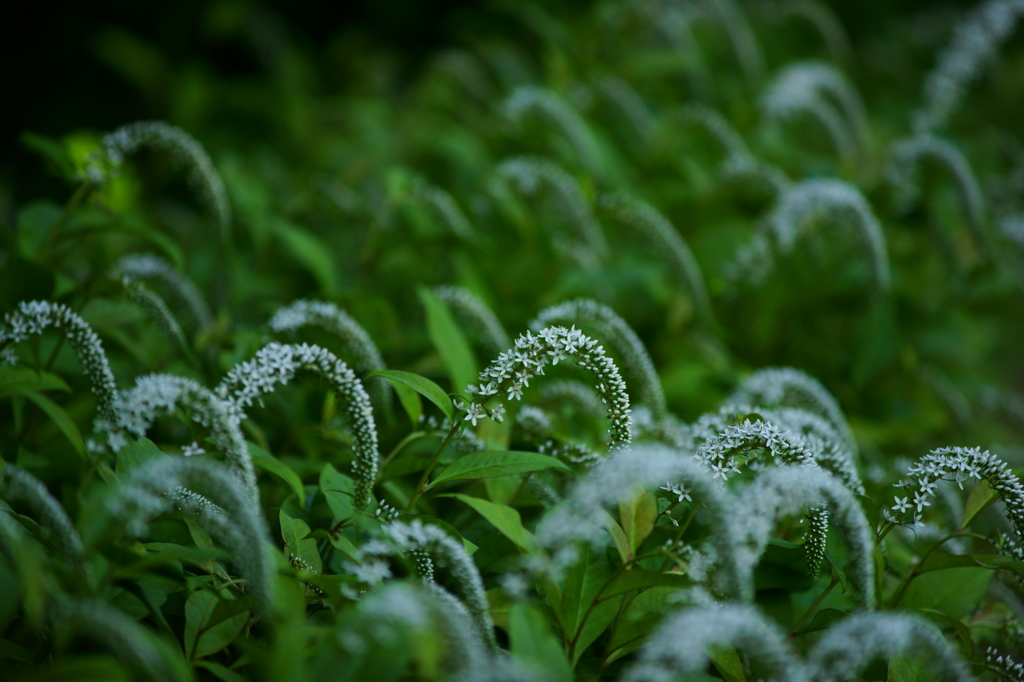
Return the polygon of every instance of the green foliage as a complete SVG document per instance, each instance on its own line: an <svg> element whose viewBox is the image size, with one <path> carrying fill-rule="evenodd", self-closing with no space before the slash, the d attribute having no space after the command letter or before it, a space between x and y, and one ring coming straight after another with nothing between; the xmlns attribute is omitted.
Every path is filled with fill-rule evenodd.
<svg viewBox="0 0 1024 682"><path fill-rule="evenodd" d="M208 41L250 40L261 65L245 77L175 60L176 51L117 27L95 36L96 57L138 90L158 120L52 136L18 130L25 152L36 155L41 198L0 189L0 667L11 680L548 680L967 679L1022 679L1024 575L1024 143L1019 111L1020 38L1012 38L1020 0L988 0L964 16L928 8L928 18L886 5L868 34L844 33L865 23L822 2L498 3L468 11L449 45L409 65L365 36L342 30L324 51L313 50L267 9L246 0L203 8Z"/></svg>

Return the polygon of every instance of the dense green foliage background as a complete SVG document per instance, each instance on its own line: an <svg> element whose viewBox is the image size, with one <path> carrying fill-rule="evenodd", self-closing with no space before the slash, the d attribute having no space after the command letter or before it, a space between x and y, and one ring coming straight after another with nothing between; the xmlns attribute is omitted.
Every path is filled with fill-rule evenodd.
<svg viewBox="0 0 1024 682"><path fill-rule="evenodd" d="M0 312L11 314L22 300L57 300L79 313L101 338L121 390L148 373L182 374L209 388L271 340L315 342L349 361L344 344L322 329L275 335L266 324L276 310L299 298L334 302L366 330L390 368L414 373L466 398L464 382L495 358L469 326L455 324L425 289L461 284L489 305L514 339L543 308L580 296L600 300L628 321L652 356L671 412L685 423L717 409L753 370L792 366L821 381L841 404L858 445L866 515L881 536L896 483L913 462L937 446L979 446L1016 468L1024 463L1024 245L998 236L998 221L1024 208L1013 174L1024 159L1024 39L1012 36L971 89L941 134L963 152L986 195L988 244L975 240L954 179L939 165L923 167L920 200L902 211L885 176L894 142L909 136L925 78L966 10L958 5L869 3L822 5L843 32L831 35L767 2L740 3L765 63L760 73L745 72L726 24L699 20L685 49L629 2L368 5L222 3L70 10L29 23L13 78L19 106L6 107L0 165ZM97 400L68 345L52 333L17 345L20 366L0 373L0 457L39 478L82 532L92 578L82 578L62 562L55 539L21 502L7 508L43 552L31 583L20 553L0 543L0 666L14 679L126 679L149 674L110 641L60 632L59 604L87 597L109 602L143 626L174 677L204 679L434 679L446 677L443 637L426 627L346 650L345 634L369 629L372 615L361 603L346 550L381 534L378 502L404 510L448 429L410 421L401 404L373 404L382 457L392 453L366 514L326 494L350 469L353 435L343 410L315 379L282 389L248 412L243 432L257 453L262 511L279 552L282 593L276 612L262 612L240 586L237 559L212 550L184 513L166 513L136 542L105 513L103 501L157 447L176 457L190 440L217 452L184 410L118 454L88 452ZM501 581L525 550L457 494L514 508L531 532L546 510L517 475L448 483L424 495L415 510L473 546L501 644L536 679L617 679L685 586L673 581L636 588L580 653L550 587L539 579L519 602ZM778 199L770 187L727 175L718 141L681 114L696 101L721 112L760 159L794 179L838 178L861 190L882 225L893 278L889 292L873 291L866 260L838 225L821 219L762 283L730 275L736 253L752 239ZM903 594L903 582L939 537L899 529L878 550L879 610L918 609L982 675L985 646L1017 653L1004 623L1022 615L1021 561L981 566L951 560ZM828 566L816 581L803 571L803 520L786 518L758 574L756 603L802 652L855 605L849 593L814 600L845 572L841 535L830 534ZM823 60L841 69L864 101L869 131L862 150L843 157L815 120L773 121L760 104L775 74L798 60ZM234 218L225 230L169 153L145 150L97 183L86 172L103 153L103 134L126 123L164 119L200 140L223 179ZM547 157L568 171L597 217L610 251L594 268L581 267L551 239L575 220L557 201L495 191L492 181L501 162L519 154ZM197 284L215 316L209 328L187 328L187 350L176 347L109 273L130 253L159 254ZM621 191L657 207L689 245L705 279L714 319L700 320L692 292L676 278L662 250L649 248L600 199ZM589 158L549 119L526 116L520 126L503 109L513 91L528 84L548 88L578 110L593 146ZM544 401L533 382L522 404L543 404L559 424L551 439L603 452L606 423ZM1002 538L1011 534L998 504L948 531L973 533L952 556L1004 554ZM505 422L467 426L489 450L536 451L539 445L515 425L516 402ZM419 192L424 182L448 192L473 229L467 239ZM707 672L729 680L758 678L746 655L722 648ZM611 77L633 89L651 115L645 129L600 87ZM695 577L658 558L649 566L617 553L610 538L601 571L640 569ZM631 549L656 553L676 523L661 513ZM286 561L299 544L322 561L317 577ZM916 679L885 660L863 678ZM405 396L435 422L443 416L430 400ZM394 560L394 581L412 580L413 562ZM684 537L697 546L713 530L699 522ZM672 495L654 488L647 493L660 513ZM623 613L637 640L615 633ZM969 486L959 498L992 501ZM442 467L460 455L441 446ZM627 504L618 521L641 514ZM442 586L460 580L437 571ZM931 507L924 520L943 525Z"/></svg>

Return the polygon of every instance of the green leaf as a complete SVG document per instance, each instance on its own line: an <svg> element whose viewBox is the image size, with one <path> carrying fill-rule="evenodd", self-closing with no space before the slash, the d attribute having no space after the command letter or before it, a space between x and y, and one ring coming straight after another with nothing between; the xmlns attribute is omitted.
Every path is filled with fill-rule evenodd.
<svg viewBox="0 0 1024 682"><path fill-rule="evenodd" d="M71 444L78 456L86 457L86 451L83 439L76 425L64 409L42 394L36 391L24 391L20 393L30 400L46 413Z"/></svg>
<svg viewBox="0 0 1024 682"><path fill-rule="evenodd" d="M49 372L39 371L23 366L11 366L5 365L0 367L0 397L7 397L11 395L20 395L27 391L36 391L57 390L70 393L70 388L62 378Z"/></svg>
<svg viewBox="0 0 1024 682"><path fill-rule="evenodd" d="M747 678L743 669L742 662L738 653L734 647L725 645L714 645L708 647L707 653L713 664L720 674L725 682L746 682Z"/></svg>
<svg viewBox="0 0 1024 682"><path fill-rule="evenodd" d="M975 486L969 495L965 504L963 518L960 525L961 530L967 528L978 516L995 502L998 498L998 494L991 488L986 480L982 479Z"/></svg>
<svg viewBox="0 0 1024 682"><path fill-rule="evenodd" d="M479 373L476 359L469 344L445 303L426 288L421 287L418 292L427 312L427 330L432 342L448 372L454 393L464 393L468 385L477 383Z"/></svg>
<svg viewBox="0 0 1024 682"><path fill-rule="evenodd" d="M662 616L678 606L674 599L679 590L670 588L656 587L640 593L630 601L619 620L608 646L609 651L608 662L613 661L626 655L642 646L646 642L646 637L660 622ZM615 603L614 599L608 603Z"/></svg>
<svg viewBox="0 0 1024 682"><path fill-rule="evenodd" d="M190 595L185 604L185 621L184 640L187 658L191 660L214 654L230 644L241 631L248 619L247 603L240 600L225 600L206 590L200 590Z"/></svg>
<svg viewBox="0 0 1024 682"><path fill-rule="evenodd" d="M328 504L336 521L340 523L352 517L354 510L353 498L354 492L354 484L351 478L336 471L331 464L326 464L321 472L319 479L320 489Z"/></svg>
<svg viewBox="0 0 1024 682"><path fill-rule="evenodd" d="M629 540L625 532L615 519L603 509L599 509L601 517L617 551L621 559L624 564L633 560L633 554Z"/></svg>
<svg viewBox="0 0 1024 682"><path fill-rule="evenodd" d="M455 498L467 504L480 514L498 530L522 550L527 552L532 551L534 544L534 536L524 528L518 510L504 505L500 505L483 499L460 494L448 494L442 496Z"/></svg>
<svg viewBox="0 0 1024 682"><path fill-rule="evenodd" d="M549 680L553 682L570 682L573 678L572 669L561 645L555 637L551 629L549 620L538 607L526 603L515 603L509 612L509 632L512 654L521 667L536 679Z"/></svg>
<svg viewBox="0 0 1024 682"><path fill-rule="evenodd" d="M967 567L974 567L979 564L969 555L956 555L940 551L934 551L918 566L914 569L917 574L924 574L930 572L952 568Z"/></svg>
<svg viewBox="0 0 1024 682"><path fill-rule="evenodd" d="M654 496L647 491L640 491L631 498L619 503L620 522L623 530L626 534L631 552L635 554L636 550L650 534L654 527L654 523L657 516L657 504Z"/></svg>
<svg viewBox="0 0 1024 682"><path fill-rule="evenodd" d="M602 599L637 590L660 586L681 588L691 586L694 582L688 577L681 574L665 573L649 570L636 569L622 572L602 594Z"/></svg>
<svg viewBox="0 0 1024 682"><path fill-rule="evenodd" d="M402 382L390 381L391 385L404 409L409 417L412 424L413 428L417 427L423 411L422 402L418 392Z"/></svg>
<svg viewBox="0 0 1024 682"><path fill-rule="evenodd" d="M305 491L301 479L292 469L272 455L250 441L246 441L247 447L254 465L276 476L286 483L297 495L300 507L305 507Z"/></svg>
<svg viewBox="0 0 1024 682"><path fill-rule="evenodd" d="M209 672L214 676L224 682L247 682L247 678L225 666L211 661L202 660L193 662L193 667L203 669Z"/></svg>
<svg viewBox="0 0 1024 682"><path fill-rule="evenodd" d="M404 384L429 400L439 408L450 421L454 416L454 409L451 399L436 383L419 375L398 370L379 370L369 374L368 377L379 376L386 378L394 384Z"/></svg>
<svg viewBox="0 0 1024 682"><path fill-rule="evenodd" d="M978 566L968 567L947 568L929 572L916 578L910 585L901 603L909 608L938 610L953 618L959 619L975 610L988 588L992 575L992 571Z"/></svg>
<svg viewBox="0 0 1024 682"><path fill-rule="evenodd" d="M920 656L909 657L902 652L894 652L890 657L888 667L887 678L887 682L924 682L930 678L923 675L924 662Z"/></svg>
<svg viewBox="0 0 1024 682"><path fill-rule="evenodd" d="M959 620L951 617L944 613L933 609L919 608L917 611L933 621L943 629L952 628L956 633L960 641L962 651L965 658L969 659L974 656L975 648L975 644L969 628L965 624Z"/></svg>
<svg viewBox="0 0 1024 682"><path fill-rule="evenodd" d="M557 611L566 641L575 641L572 651L572 664L575 665L586 649L608 626L614 618L619 609L619 600L613 599L606 600L590 608L600 589L606 582L612 572L605 552L592 553L589 547L584 547L578 558L568 570Z"/></svg>
<svg viewBox="0 0 1024 682"><path fill-rule="evenodd" d="M133 470L139 466L164 456L164 454L153 442L146 438L141 438L137 440L130 441L117 453L116 466L117 473L123 475Z"/></svg>
<svg viewBox="0 0 1024 682"><path fill-rule="evenodd" d="M69 183L75 183L77 179L75 165L63 141L25 130L20 136L20 140L24 145L37 153L45 159L51 172Z"/></svg>
<svg viewBox="0 0 1024 682"><path fill-rule="evenodd" d="M554 468L569 470L568 466L555 457L532 452L512 451L496 451L469 454L462 456L442 471L428 487L432 487L440 483L448 481L466 480L507 476Z"/></svg>
<svg viewBox="0 0 1024 682"><path fill-rule="evenodd" d="M282 509L279 514L282 537L285 543L285 556L294 555L299 558L316 573L322 573L322 562L318 550L316 540L308 538L311 529L304 521L290 517Z"/></svg>
<svg viewBox="0 0 1024 682"><path fill-rule="evenodd" d="M337 290L337 282L335 274L336 268L331 255L333 251L315 234L299 226L284 220L276 220L275 225L276 233L292 256L310 272L325 293L330 293Z"/></svg>

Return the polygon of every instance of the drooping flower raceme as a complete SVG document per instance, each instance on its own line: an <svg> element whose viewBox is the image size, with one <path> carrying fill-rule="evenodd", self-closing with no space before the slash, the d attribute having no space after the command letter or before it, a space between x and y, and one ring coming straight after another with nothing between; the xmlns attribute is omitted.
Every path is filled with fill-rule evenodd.
<svg viewBox="0 0 1024 682"><path fill-rule="evenodd" d="M1006 514L1018 537L1024 539L1024 487L1003 461L996 456L979 448L949 447L934 450L913 465L902 480L895 485L901 489L902 497L899 493L891 510L902 517L909 511L914 522L920 521L924 507L930 506L940 480L953 480L962 488L964 481L972 478L985 480L994 492L998 494L1005 506Z"/></svg>
<svg viewBox="0 0 1024 682"><path fill-rule="evenodd" d="M362 384L351 369L341 360L328 351L318 346L306 344L288 345L274 342L259 350L253 359L239 364L228 373L216 389L216 394L228 402L237 418L244 418L244 410L264 395L274 391L278 386L289 384L298 372L311 372L323 378L336 393L346 414L350 420L356 442L353 465L356 480L355 503L360 509L367 504L376 478L379 458L377 432L370 400Z"/></svg>
<svg viewBox="0 0 1024 682"><path fill-rule="evenodd" d="M123 126L103 137L103 145L110 163L116 169L122 165L125 158L133 155L142 148L148 147L169 152L175 161L186 168L190 184L198 191L207 207L214 212L221 226L223 234L227 235L231 225L231 209L226 190L222 179L202 145L184 130L161 121L142 121Z"/></svg>
<svg viewBox="0 0 1024 682"><path fill-rule="evenodd" d="M353 367L357 373L364 376L375 371L386 369L384 361L374 341L361 325L343 310L334 304L327 302L311 300L298 300L277 310L268 323L271 329L277 333L294 332L305 326L313 326L320 327L339 337L346 352L354 358ZM368 391L385 410L390 408L392 395L389 382L381 379L369 382Z"/></svg>
<svg viewBox="0 0 1024 682"><path fill-rule="evenodd" d="M762 108L769 117L785 120L801 115L809 115L817 119L827 131L841 156L847 158L855 157L866 143L868 134L867 120L861 98L851 83L835 66L822 62L808 61L794 63L784 68L771 83L761 101Z"/></svg>
<svg viewBox="0 0 1024 682"><path fill-rule="evenodd" d="M613 213L617 219L636 230L645 238L659 255L667 260L677 278L684 283L687 288L698 316L706 322L712 318L712 312L702 270L685 241L667 218L649 204L624 193L600 195L600 205Z"/></svg>
<svg viewBox="0 0 1024 682"><path fill-rule="evenodd" d="M926 77L924 87L924 103L914 116L913 124L916 131L925 132L944 127L948 119L972 83L978 78L982 67L994 59L998 51L1013 31L1020 17L1024 15L1024 0L988 0L974 7L964 19L957 24L951 44L941 54L935 67Z"/></svg>
<svg viewBox="0 0 1024 682"><path fill-rule="evenodd" d="M585 120L580 115L564 98L551 90L532 85L517 87L502 104L501 110L504 116L515 126L521 126L528 115L537 114L553 126L572 146L582 167L595 175L602 176L601 156L597 141Z"/></svg>
<svg viewBox="0 0 1024 682"><path fill-rule="evenodd" d="M643 343L632 328L611 308L591 299L573 299L543 310L528 325L534 332L554 325L588 327L594 329L597 337L616 351L630 377L632 383L637 385L641 403L651 410L656 420L664 418L667 413L665 398L657 371Z"/></svg>
<svg viewBox="0 0 1024 682"><path fill-rule="evenodd" d="M182 406L192 409L192 418L201 425L210 429L213 439L222 450L255 503L260 499L254 467L240 427L239 417L232 404L190 379L173 375L153 374L137 378L135 387L118 395L117 406L123 428L138 438L144 437L157 418L170 413L175 407Z"/></svg>
<svg viewBox="0 0 1024 682"><path fill-rule="evenodd" d="M67 562L81 572L86 572L84 560L84 546L80 535L60 503L50 494L43 483L23 469L12 464L7 464L3 469L0 481L0 499L10 502L23 501L29 506L36 520L42 527L47 528L59 544Z"/></svg>
<svg viewBox="0 0 1024 682"><path fill-rule="evenodd" d="M118 279L140 280L152 283L157 283L176 299L176 303L186 310L200 329L209 328L213 322L212 315L205 299L194 283L177 270L170 262L161 257L150 254L129 254L120 258L111 271L111 276Z"/></svg>
<svg viewBox="0 0 1024 682"><path fill-rule="evenodd" d="M625 682L667 682L689 676L696 676L704 673L709 663L708 648L715 646L734 646L749 663L755 679L771 682L803 682L802 669L780 637L773 632L771 625L757 610L750 606L711 604L681 611L666 618L651 635L639 655L639 660L627 670L623 678Z"/></svg>
<svg viewBox="0 0 1024 682"><path fill-rule="evenodd" d="M163 335L177 351L187 358L192 358L190 346L180 325L162 297L143 283L124 278L123 282L128 298L140 308L150 320L154 322Z"/></svg>
<svg viewBox="0 0 1024 682"><path fill-rule="evenodd" d="M577 260L583 266L592 269L608 256L608 246L605 237L587 199L575 178L559 165L543 157L529 156L518 156L503 161L496 170L496 178L511 184L522 194L533 196L545 193L548 199L574 230L574 234L553 233L551 237L555 247Z"/></svg>
<svg viewBox="0 0 1024 682"><path fill-rule="evenodd" d="M464 240L471 241L476 239L476 235L469 221L450 193L443 189L424 180L418 178L412 182L412 192L415 197L432 208L455 235Z"/></svg>
<svg viewBox="0 0 1024 682"><path fill-rule="evenodd" d="M871 269L876 291L887 292L892 282L887 244L884 233L869 203L855 187L839 180L825 179L811 179L794 184L782 193L765 221L764 229L755 236L754 240L740 251L731 267L733 276L747 277L755 282L761 282L776 268L772 253L775 249L781 254L789 254L806 231L820 222L826 222L848 233L843 239L852 238L860 243L861 250Z"/></svg>
<svg viewBox="0 0 1024 682"><path fill-rule="evenodd" d="M510 348L512 343L502 323L491 309L479 298L463 286L446 285L433 288L433 293L450 307L453 313L478 334L480 339L489 353L495 356Z"/></svg>
<svg viewBox="0 0 1024 682"><path fill-rule="evenodd" d="M88 324L66 305L44 301L20 302L16 311L5 315L0 331L0 350L9 344L20 342L42 333L52 327L62 332L85 367L85 372L92 384L92 390L98 396L100 417L105 428L116 428L118 424L118 412L115 406L117 392L116 384L100 339Z"/></svg>
<svg viewBox="0 0 1024 682"><path fill-rule="evenodd" d="M580 330L556 326L543 329L537 334L527 332L515 340L514 348L503 353L479 374L480 385L469 388L479 399L468 407L467 419L481 416L486 402L503 391L507 391L507 399L520 399L531 378L544 374L545 366L558 364L561 360L570 359L580 366L592 372L597 380L597 389L606 405L610 420L611 448L622 447L630 442L629 397L617 367L595 340L584 335ZM490 414L501 407L500 404L490 410Z"/></svg>
<svg viewBox="0 0 1024 682"><path fill-rule="evenodd" d="M894 143L885 176L896 193L897 207L905 211L918 201L920 193L920 167L924 161L931 160L942 166L952 178L960 195L965 212L977 246L982 247L987 244L985 199L980 185L968 160L961 150L949 141L930 134L918 134Z"/></svg>
<svg viewBox="0 0 1024 682"><path fill-rule="evenodd" d="M276 574L274 560L269 551L269 533L258 504L232 473L221 464L206 458L165 456L136 467L107 502L108 510L117 518L124 519L128 533L139 536L145 534L150 520L170 509L177 509L193 516L201 527L229 551L234 566L245 579L245 587L263 609L273 609Z"/></svg>

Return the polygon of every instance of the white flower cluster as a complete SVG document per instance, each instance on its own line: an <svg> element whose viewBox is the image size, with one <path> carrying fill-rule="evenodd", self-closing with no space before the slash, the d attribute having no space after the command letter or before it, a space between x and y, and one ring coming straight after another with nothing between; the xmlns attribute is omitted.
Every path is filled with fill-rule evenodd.
<svg viewBox="0 0 1024 682"><path fill-rule="evenodd" d="M726 427L723 431L709 439L696 453L697 460L708 466L713 477L722 481L726 481L731 473L737 473L741 471L737 463L737 457L748 456L754 457L757 462L762 461L757 455L762 449L768 452L772 458L777 459L786 464L801 464L816 468L819 466L813 452L808 449L806 441L774 424L756 420Z"/></svg>
<svg viewBox="0 0 1024 682"><path fill-rule="evenodd" d="M664 490L677 497L677 502L680 503L684 501L690 502L692 501L692 497L688 488L685 484L674 483L670 481L663 485L660 489Z"/></svg>
<svg viewBox="0 0 1024 682"><path fill-rule="evenodd" d="M502 114L514 125L520 127L528 115L535 113L542 117L567 139L572 146L582 167L593 174L600 176L602 168L600 151L596 138L583 118L563 97L548 89L530 85L518 86L501 105Z"/></svg>
<svg viewBox="0 0 1024 682"><path fill-rule="evenodd" d="M546 365L557 365L559 361L568 358L580 366L594 373L597 383L597 389L606 405L610 422L611 444L614 449L630 442L630 404L625 385L616 366L598 343L575 328L548 327L535 334L528 331L515 340L514 348L503 353L480 373L480 385L466 388L482 401L471 404L468 418L479 417L482 404L502 391L508 391L507 399L521 399L523 390L535 376L543 375Z"/></svg>
<svg viewBox="0 0 1024 682"><path fill-rule="evenodd" d="M343 310L332 303L313 300L298 300L277 310L268 323L269 327L276 333L294 332L305 326L314 326L322 328L338 337L343 345L345 352L354 358L353 366L356 372L362 375L387 368L374 341L361 325ZM390 409L392 395L389 382L381 379L370 382L368 391L383 409Z"/></svg>
<svg viewBox="0 0 1024 682"><path fill-rule="evenodd" d="M139 536L145 534L151 519L173 508L192 515L207 532L231 554L233 564L245 579L245 588L264 609L273 609L276 574L274 561L268 550L269 533L258 504L230 470L210 459L165 456L136 467L106 502L109 511L114 517L124 520L128 533Z"/></svg>
<svg viewBox="0 0 1024 682"><path fill-rule="evenodd" d="M733 161L740 163L750 162L752 155L747 144L735 127L717 110L705 104L698 102L685 104L680 114L680 118L685 121L700 125L722 149L725 155L722 163L722 167Z"/></svg>
<svg viewBox="0 0 1024 682"><path fill-rule="evenodd" d="M176 162L186 167L190 184L200 193L205 203L216 215L225 234L231 224L231 209L223 180L203 147L196 139L181 129L161 121L143 121L123 126L103 137L103 145L111 165L116 169L122 165L125 158L134 154L141 148L146 147L169 152Z"/></svg>
<svg viewBox="0 0 1024 682"><path fill-rule="evenodd" d="M119 609L104 601L90 598L73 598L55 601L50 617L54 629L61 634L61 638L67 642L71 634L82 635L102 644L113 654L123 658L144 677L150 679L175 679L178 668L167 663L144 627Z"/></svg>
<svg viewBox="0 0 1024 682"><path fill-rule="evenodd" d="M918 201L920 194L920 167L925 160L934 161L950 174L958 190L971 229L979 248L987 243L985 198L978 180L968 160L962 151L951 142L928 133L921 133L896 142L893 146L886 170L886 177L895 192L895 201L900 210L907 211Z"/></svg>
<svg viewBox="0 0 1024 682"><path fill-rule="evenodd" d="M934 450L917 462L908 470L905 478L895 485L905 493L904 497L897 496L891 510L901 516L908 512L912 512L913 523L920 521L925 507L930 506L940 480L953 480L962 488L964 481L972 478L985 480L994 492L998 494L1005 506L1006 514L1018 537L1024 539L1024 487L1003 461L996 456L979 448L948 447Z"/></svg>
<svg viewBox="0 0 1024 682"><path fill-rule="evenodd" d="M851 83L836 67L823 62L807 61L792 64L784 68L775 78L762 98L761 105L767 116L776 119L787 120L802 115L809 115L817 119L827 131L841 156L845 158L856 157L867 141L868 133L867 120L861 98Z"/></svg>
<svg viewBox="0 0 1024 682"><path fill-rule="evenodd" d="M666 259L675 276L686 286L694 307L699 318L706 322L711 319L712 313L702 270L685 241L667 218L651 205L624 193L602 194L598 200L601 207L611 212L620 221L636 230L649 244L657 255Z"/></svg>
<svg viewBox="0 0 1024 682"><path fill-rule="evenodd" d="M512 343L500 320L486 304L465 287L453 285L434 287L432 292L448 305L454 314L477 333L488 353L495 356L510 348Z"/></svg>
<svg viewBox="0 0 1024 682"><path fill-rule="evenodd" d="M781 194L772 211L766 218L764 226L756 239L740 250L730 268L734 276L745 275L756 283L762 282L776 267L771 252L775 250L782 254L789 254L806 230L822 221L827 221L847 230L857 237L871 268L876 289L881 292L889 291L891 275L887 243L883 230L868 202L858 189L844 181L829 179L809 179L794 184Z"/></svg>
<svg viewBox="0 0 1024 682"><path fill-rule="evenodd" d="M593 329L597 338L616 352L631 380L638 388L640 396L639 402L651 410L656 421L667 416L667 406L657 370L645 346L628 323L609 307L591 299L580 298L565 302L542 310L527 326L535 332L550 326L578 326Z"/></svg>
<svg viewBox="0 0 1024 682"><path fill-rule="evenodd" d="M993 647L988 647L985 652L985 664L988 670L995 673L1003 679L1013 682L1018 682L1024 679L1024 664L1015 660L1009 655L999 653L999 651Z"/></svg>
<svg viewBox="0 0 1024 682"><path fill-rule="evenodd" d="M765 69L765 57L743 9L736 0L706 0L700 3L703 15L710 19L715 20L725 29L744 75L750 84L757 84L761 82Z"/></svg>
<svg viewBox="0 0 1024 682"><path fill-rule="evenodd" d="M423 523L417 519L407 523L403 522L386 525L385 532L405 549L422 548L431 554L435 565L448 568L462 596L462 600L472 616L481 635L493 650L497 649L494 631L494 626L486 593L479 571L461 543L457 541L437 526Z"/></svg>
<svg viewBox="0 0 1024 682"><path fill-rule="evenodd" d="M594 270L608 254L608 244L599 224L587 199L575 178L559 165L543 157L531 156L518 156L503 161L496 170L496 178L514 185L520 193L530 196L545 194L551 204L575 230L575 234L552 233L551 237L556 249L574 258L583 267Z"/></svg>
<svg viewBox="0 0 1024 682"><path fill-rule="evenodd" d="M62 332L85 367L85 372L92 384L92 389L99 399L99 410L101 419L107 428L115 428L118 424L118 414L115 404L117 391L116 383L100 339L88 324L66 305L44 301L19 302L16 312L6 314L0 329L0 349L9 344L18 343L54 327Z"/></svg>
<svg viewBox="0 0 1024 682"><path fill-rule="evenodd" d="M170 262L161 257L150 254L129 254L120 258L111 271L111 276L117 279L141 280L160 284L176 299L176 303L188 311L197 326L201 329L209 328L213 323L212 314L203 296L194 283L177 270Z"/></svg>
<svg viewBox="0 0 1024 682"><path fill-rule="evenodd" d="M157 327L173 348L187 358L193 357L190 346L180 325L162 297L143 283L126 278L122 280L127 297L140 308L143 312Z"/></svg>
<svg viewBox="0 0 1024 682"><path fill-rule="evenodd" d="M339 399L352 427L356 443L353 464L356 481L354 502L360 508L367 504L376 478L379 458L377 432L370 400L362 384L351 369L341 360L321 347L307 344L287 345L274 342L259 350L253 359L239 364L228 373L216 389L216 394L228 402L237 418L243 418L245 409L281 385L286 385L301 371L313 372L326 380Z"/></svg>
<svg viewBox="0 0 1024 682"><path fill-rule="evenodd" d="M1024 254L1024 214L1017 213L1004 216L997 222L998 235L1001 240L1014 247L1022 254Z"/></svg>
<svg viewBox="0 0 1024 682"><path fill-rule="evenodd" d="M59 544L66 560L79 571L86 571L84 560L85 549L80 535L60 503L51 495L43 483L23 469L8 463L3 469L0 481L0 498L8 502L23 501L29 506L37 522L43 527L49 530L53 537ZM0 514L7 514L3 510Z"/></svg>
<svg viewBox="0 0 1024 682"><path fill-rule="evenodd" d="M255 502L259 499L255 471L241 429L238 415L231 404L191 379L174 375L153 374L137 378L135 387L118 395L116 405L123 428L137 438L143 438L158 417L169 414L178 406L191 408L193 420L210 430L214 440L222 450ZM115 431L108 442L117 451L124 440ZM194 443L183 452L188 456L198 454L202 450Z"/></svg>
<svg viewBox="0 0 1024 682"><path fill-rule="evenodd" d="M474 241L477 236L471 224L452 196L447 191L420 178L413 180L411 187L413 196L432 208L455 235L466 241Z"/></svg>
<svg viewBox="0 0 1024 682"><path fill-rule="evenodd" d="M468 430L463 430L452 438L450 446L461 452L481 452L487 450L487 444L472 432ZM446 418L439 418L433 415L427 416L421 414L418 423L420 427L443 437L451 431L451 422Z"/></svg>
<svg viewBox="0 0 1024 682"><path fill-rule="evenodd" d="M957 24L952 42L940 56L936 65L926 78L924 88L924 104L914 115L914 129L920 133L943 127L973 81L977 80L981 68L994 59L1000 48L1014 29L1018 20L1024 13L1024 0L988 0L971 10L969 14Z"/></svg>

